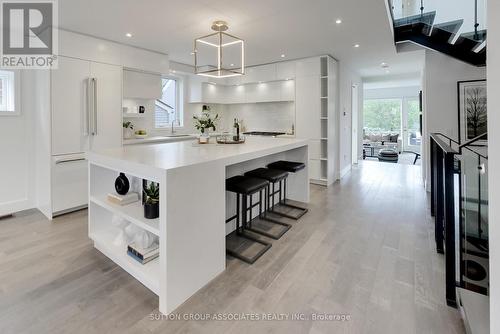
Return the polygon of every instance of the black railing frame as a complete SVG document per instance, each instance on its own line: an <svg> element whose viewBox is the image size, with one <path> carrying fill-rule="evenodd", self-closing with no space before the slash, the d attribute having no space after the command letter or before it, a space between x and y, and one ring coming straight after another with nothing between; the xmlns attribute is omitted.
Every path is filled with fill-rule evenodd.
<svg viewBox="0 0 500 334"><path fill-rule="evenodd" d="M456 263L455 230L455 205L454 182L455 173L454 168L455 157L459 152L455 150L442 139L440 134L431 134L430 139L431 161L431 209L434 213L435 221L435 233L436 249L438 253L444 253L445 257L445 288L447 305L453 307L457 307L456 294ZM448 138L452 142L451 138Z"/></svg>

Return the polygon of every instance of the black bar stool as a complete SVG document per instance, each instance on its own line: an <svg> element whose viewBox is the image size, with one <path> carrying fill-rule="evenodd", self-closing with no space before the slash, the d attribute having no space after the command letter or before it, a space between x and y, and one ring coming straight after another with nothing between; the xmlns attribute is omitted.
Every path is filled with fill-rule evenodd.
<svg viewBox="0 0 500 334"><path fill-rule="evenodd" d="M251 212L254 207L259 206L259 216L262 212L262 193L268 187L269 182L263 179L252 177L248 177L239 175L226 180L226 191L228 191L236 193L236 214L225 221L227 223L235 219L236 219L236 234L240 237L262 245L263 247L257 254L252 257L248 257L242 254L236 249L225 248L228 254L241 260L247 263L252 264L266 252L271 247L270 243L265 242L245 233L245 230L249 229L249 223L247 217L248 210L250 210L250 222L251 220ZM255 204L252 204L252 195L259 192L259 202ZM242 211L242 223L240 227L240 194L243 200ZM250 207L247 206L248 197L250 197Z"/></svg>
<svg viewBox="0 0 500 334"><path fill-rule="evenodd" d="M285 180L288 176L288 172L283 171L264 168L259 168L252 170L245 173L245 176L256 177L268 181L268 185L266 189L265 196L265 207L264 216L263 220L270 223L280 225L284 227L276 236L264 230L253 227L252 231L269 237L274 239L278 239L286 233L291 227L291 225L268 217L266 213L274 207L275 201L274 196L279 193L281 198L282 187L281 185L283 180ZM274 186L278 183L280 188L276 191ZM272 207L270 204L270 197L272 197ZM272 190L270 189L272 184Z"/></svg>
<svg viewBox="0 0 500 334"><path fill-rule="evenodd" d="M291 204L289 199L287 203L287 196L286 198L287 190L287 177L284 180L283 200L280 191L279 196L279 203L276 208L272 210L274 212L286 217L293 219L298 219L304 215L308 210L308 209L304 207L297 204ZM267 165L268 169L283 171L290 173L296 173L306 167L305 163L300 162L296 162L288 161L281 160ZM276 211L275 209L287 209L285 208L293 209L291 210Z"/></svg>

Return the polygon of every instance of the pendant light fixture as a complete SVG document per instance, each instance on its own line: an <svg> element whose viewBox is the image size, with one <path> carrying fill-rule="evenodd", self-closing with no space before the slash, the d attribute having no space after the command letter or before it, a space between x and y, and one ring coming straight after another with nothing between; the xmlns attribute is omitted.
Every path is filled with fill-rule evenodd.
<svg viewBox="0 0 500 334"><path fill-rule="evenodd" d="M217 78L222 78L243 75L245 74L244 40L224 32L228 30L228 24L224 21L215 21L211 28L216 32L209 35L198 38L194 40L194 51L195 73L202 76Z"/></svg>

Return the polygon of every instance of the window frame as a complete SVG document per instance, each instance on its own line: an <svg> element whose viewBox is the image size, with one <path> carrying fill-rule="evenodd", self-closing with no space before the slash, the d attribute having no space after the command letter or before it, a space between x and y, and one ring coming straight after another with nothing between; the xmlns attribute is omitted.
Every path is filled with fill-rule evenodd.
<svg viewBox="0 0 500 334"><path fill-rule="evenodd" d="M8 110L4 111L0 110L0 116L19 116L21 113L21 101L20 96L21 92L20 91L21 86L20 83L20 74L18 70L1 69L0 72L5 71L6 72L12 72L12 79L14 80L14 84L8 84L7 87L9 90L7 94L11 95L12 101L14 105L14 110ZM4 92L6 87L2 86L2 93ZM11 89L15 90L11 93L10 88ZM1 73L0 76L4 76Z"/></svg>
<svg viewBox="0 0 500 334"><path fill-rule="evenodd" d="M177 107L176 113L178 117L179 122L173 127L176 129L183 129L185 124L184 115L184 82L183 78L179 76L169 75L162 75L161 80L165 79L170 80L174 80L176 83L176 109ZM154 129L158 131L163 131L171 129L171 124L164 126L158 126L156 119L156 111L154 111L154 115L153 120ZM157 99L156 98L155 103Z"/></svg>

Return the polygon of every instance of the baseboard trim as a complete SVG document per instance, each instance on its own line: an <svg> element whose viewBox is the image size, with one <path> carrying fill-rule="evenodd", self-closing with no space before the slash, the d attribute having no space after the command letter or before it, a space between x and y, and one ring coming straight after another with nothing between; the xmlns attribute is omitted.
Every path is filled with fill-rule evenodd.
<svg viewBox="0 0 500 334"><path fill-rule="evenodd" d="M1 203L0 204L0 216L7 216L17 212L34 208L30 200L26 199L21 199L19 200Z"/></svg>

